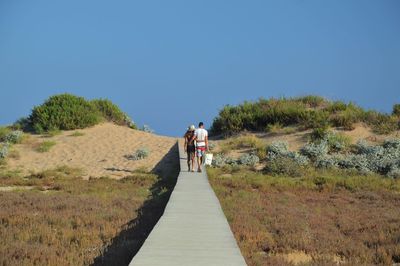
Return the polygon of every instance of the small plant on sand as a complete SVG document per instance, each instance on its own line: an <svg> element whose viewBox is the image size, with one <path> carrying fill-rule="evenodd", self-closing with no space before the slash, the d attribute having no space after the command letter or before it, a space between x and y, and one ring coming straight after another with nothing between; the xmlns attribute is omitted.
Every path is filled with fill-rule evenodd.
<svg viewBox="0 0 400 266"><path fill-rule="evenodd" d="M264 167L265 172L272 174L281 174L291 176L300 176L303 172L309 161L307 157L298 153L299 152L289 151L288 143L283 141L276 141L267 147L267 164L265 168Z"/></svg>
<svg viewBox="0 0 400 266"><path fill-rule="evenodd" d="M281 131L283 127L281 123L277 122L276 123L268 124L266 127L266 132L272 133L273 134L277 134L281 132L279 131Z"/></svg>
<svg viewBox="0 0 400 266"><path fill-rule="evenodd" d="M267 151L270 156L279 155L285 155L289 152L288 143L284 141L274 141L267 147Z"/></svg>
<svg viewBox="0 0 400 266"><path fill-rule="evenodd" d="M309 158L314 159L322 157L328 154L329 149L328 142L325 140L323 140L318 143L314 142L309 143L302 147L300 151L303 155L308 157Z"/></svg>
<svg viewBox="0 0 400 266"><path fill-rule="evenodd" d="M273 174L284 175L291 177L298 177L304 174L304 168L291 158L287 157L277 157L268 161L266 166L264 169L265 172L269 174Z"/></svg>
<svg viewBox="0 0 400 266"><path fill-rule="evenodd" d="M328 127L316 127L318 128L314 128L310 135L311 141L317 141L321 140L325 138L328 132Z"/></svg>
<svg viewBox="0 0 400 266"><path fill-rule="evenodd" d="M48 131L44 134L44 137L50 138L61 134L62 132L61 130L57 129L53 129Z"/></svg>
<svg viewBox="0 0 400 266"><path fill-rule="evenodd" d="M327 141L330 151L341 152L345 150L350 146L351 142L351 138L343 134L339 133L327 132L327 133L324 138Z"/></svg>
<svg viewBox="0 0 400 266"><path fill-rule="evenodd" d="M141 129L143 131L149 133L154 133L155 131L154 130L150 128L150 126L145 124Z"/></svg>
<svg viewBox="0 0 400 266"><path fill-rule="evenodd" d="M137 160L141 160L147 158L149 156L150 152L147 148L138 148L133 154L129 155L126 156L127 159L137 161Z"/></svg>
<svg viewBox="0 0 400 266"><path fill-rule="evenodd" d="M9 144L7 143L0 143L0 159L5 159L7 156L9 152Z"/></svg>
<svg viewBox="0 0 400 266"><path fill-rule="evenodd" d="M224 153L217 153L213 158L212 165L216 167L233 166L238 166L239 161L231 157L226 156Z"/></svg>
<svg viewBox="0 0 400 266"><path fill-rule="evenodd" d="M125 113L124 114L124 119L127 126L133 129L137 129L137 128L136 124L135 124L130 116Z"/></svg>
<svg viewBox="0 0 400 266"><path fill-rule="evenodd" d="M255 166L259 161L260 160L258 156L254 154L250 154L246 153L246 154L241 155L238 160L239 164L244 165L251 166Z"/></svg>
<svg viewBox="0 0 400 266"><path fill-rule="evenodd" d="M78 137L83 136L86 134L84 133L79 131L75 131L75 132L70 135L70 136L74 137Z"/></svg>
<svg viewBox="0 0 400 266"><path fill-rule="evenodd" d="M56 142L52 141L45 141L41 143L36 149L36 151L44 153L42 152L48 152L55 144L56 146Z"/></svg>
<svg viewBox="0 0 400 266"><path fill-rule="evenodd" d="M9 143L11 144L15 144L20 142L22 138L23 134L23 132L18 130L11 132L4 137L4 141Z"/></svg>

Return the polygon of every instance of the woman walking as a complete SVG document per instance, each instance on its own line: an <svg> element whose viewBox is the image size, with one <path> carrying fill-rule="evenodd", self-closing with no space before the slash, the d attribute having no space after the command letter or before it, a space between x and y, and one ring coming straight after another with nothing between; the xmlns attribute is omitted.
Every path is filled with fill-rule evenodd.
<svg viewBox="0 0 400 266"><path fill-rule="evenodd" d="M184 136L185 141L184 148L186 153L187 151L187 157L188 171L194 172L194 163L195 153L196 149L194 139L195 126L193 125L191 125L188 129Z"/></svg>

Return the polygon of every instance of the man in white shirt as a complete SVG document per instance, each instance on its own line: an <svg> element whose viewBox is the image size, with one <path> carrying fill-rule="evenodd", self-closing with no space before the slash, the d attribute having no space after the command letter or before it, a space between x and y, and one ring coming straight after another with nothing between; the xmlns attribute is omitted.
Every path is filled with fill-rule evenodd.
<svg viewBox="0 0 400 266"><path fill-rule="evenodd" d="M208 151L208 131L204 128L204 124L205 123L201 122L199 124L199 128L195 130L195 132L193 138L196 142L196 151L198 166L198 172L201 172L201 165L203 164L204 156L207 149Z"/></svg>

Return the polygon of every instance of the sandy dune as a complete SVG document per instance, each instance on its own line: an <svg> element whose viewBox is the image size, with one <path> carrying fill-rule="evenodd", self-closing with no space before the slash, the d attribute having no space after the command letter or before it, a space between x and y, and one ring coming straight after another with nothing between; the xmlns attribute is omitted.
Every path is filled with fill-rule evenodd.
<svg viewBox="0 0 400 266"><path fill-rule="evenodd" d="M157 164L168 152L176 142L176 138L165 137L152 134L109 123L105 123L90 128L76 131L84 133L84 135L75 137L70 135L75 131L66 131L59 135L48 138L36 135L32 135L27 143L15 145L15 149L19 155L17 158L8 158L8 166L12 169L20 169L23 173L36 172L54 168L63 165L82 168L85 173L85 177L99 177L106 176L114 178L120 178L129 175L130 172L142 167L152 170ZM137 161L129 160L125 156L131 154L141 147L146 147L150 152L149 157L143 160ZM47 152L43 153L38 152L33 148L43 141L55 141L56 145Z"/></svg>

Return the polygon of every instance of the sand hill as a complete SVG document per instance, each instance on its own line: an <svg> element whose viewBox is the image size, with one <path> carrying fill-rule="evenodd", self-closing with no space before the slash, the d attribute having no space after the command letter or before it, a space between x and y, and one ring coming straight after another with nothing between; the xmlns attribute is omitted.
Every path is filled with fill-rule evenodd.
<svg viewBox="0 0 400 266"><path fill-rule="evenodd" d="M144 168L148 170L152 170L168 152L176 142L176 138L165 137L152 134L109 123L104 123L90 128L72 131L64 131L59 135L52 137L46 137L38 135L29 135L28 140L14 146L16 156L12 156L8 160L8 165L10 169L18 169L27 175L31 172L38 172L64 165L81 168L84 170L84 177L104 177L121 178L128 175L133 171ZM138 149L146 147L151 153L146 159L135 161L126 158L126 156L132 154ZM57 144L47 152L41 153L34 150L40 143L45 141L53 141ZM71 136L76 131L83 133L82 136Z"/></svg>

